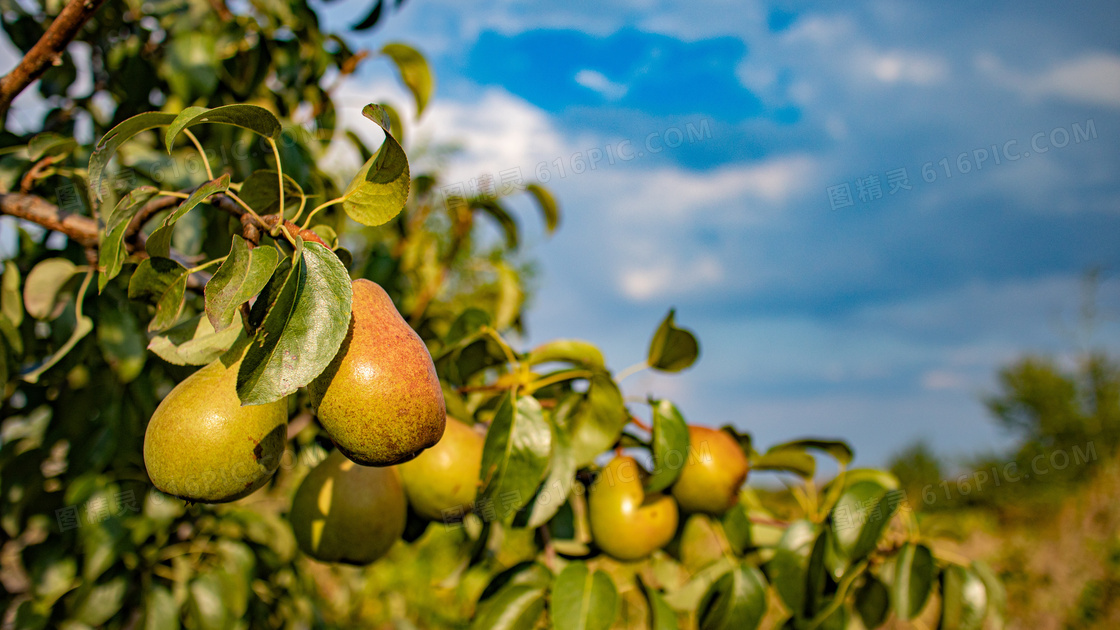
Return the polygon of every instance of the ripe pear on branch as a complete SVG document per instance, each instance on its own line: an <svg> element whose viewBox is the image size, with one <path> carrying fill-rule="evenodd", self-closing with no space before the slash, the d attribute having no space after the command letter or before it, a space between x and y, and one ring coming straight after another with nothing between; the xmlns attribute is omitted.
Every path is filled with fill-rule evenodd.
<svg viewBox="0 0 1120 630"><path fill-rule="evenodd" d="M723 431L700 426L689 426L690 455L681 470L680 475L672 487L671 492L683 513L701 513L719 517L739 501L739 491L748 476L749 462L738 443L731 435Z"/></svg>
<svg viewBox="0 0 1120 630"><path fill-rule="evenodd" d="M607 554L624 561L635 561L646 557L656 550L663 547L672 539L677 528L679 515L676 502L672 497L657 493L646 494L642 484L645 473L633 457L619 456L610 461L590 488L588 506L591 531L595 543Z"/></svg>
<svg viewBox="0 0 1120 630"><path fill-rule="evenodd" d="M308 386L313 406L324 429L343 453L357 463L370 466L387 466L406 462L437 443L443 434L446 420L445 402L431 357L424 343L401 316L384 290L369 280L359 279L352 283L353 297L350 329L338 353L327 369Z"/></svg>
<svg viewBox="0 0 1120 630"><path fill-rule="evenodd" d="M422 453L414 459L399 466L400 474L409 503L415 512L425 519L436 521L443 519L445 511L456 509L467 510L473 503L477 495L483 448L485 437L470 426L453 418L448 418L445 431L442 438L436 445Z"/></svg>

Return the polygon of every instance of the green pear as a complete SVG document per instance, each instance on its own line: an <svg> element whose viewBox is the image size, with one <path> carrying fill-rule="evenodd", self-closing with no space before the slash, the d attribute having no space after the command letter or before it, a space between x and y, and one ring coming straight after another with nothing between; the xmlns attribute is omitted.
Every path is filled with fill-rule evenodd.
<svg viewBox="0 0 1120 630"><path fill-rule="evenodd" d="M321 561L363 565L371 563L384 555L402 535L406 524L407 504L396 467L365 467L355 463L336 450L309 472L296 491L289 516L298 545L305 554Z"/></svg>
<svg viewBox="0 0 1120 630"><path fill-rule="evenodd" d="M349 331L338 353L326 370L308 385L312 404L323 427L341 451L354 462L369 466L388 466L408 461L439 441L444 431L446 414L445 403L432 359L424 343L400 315L389 297L378 284L360 278L353 282L352 316Z"/></svg>
<svg viewBox="0 0 1120 630"><path fill-rule="evenodd" d="M589 489L589 517L592 536L597 545L606 553L620 560L632 561L644 558L665 545L673 538L678 522L678 508L674 498L657 493L646 495L642 482L645 472L632 457L620 456L610 461Z"/></svg>
<svg viewBox="0 0 1120 630"><path fill-rule="evenodd" d="M686 513L703 513L719 517L738 502L738 492L748 476L749 462L735 438L726 432L701 426L689 426L690 454L672 488L672 493L682 511Z"/></svg>
<svg viewBox="0 0 1120 630"><path fill-rule="evenodd" d="M485 440L484 436L465 423L449 417L443 437L436 445L422 453L414 459L399 466L401 478L409 503L415 512L426 519L436 521L443 520L445 510L457 510L461 513L469 509L477 494L483 447Z"/></svg>
<svg viewBox="0 0 1120 630"><path fill-rule="evenodd" d="M288 406L284 399L262 405L242 406L235 389L240 359L228 366L219 359L197 371L173 388L155 410L146 429L143 448L144 462L151 481L160 491L192 502L215 503L232 501L248 495L264 485L277 469L287 441Z"/></svg>

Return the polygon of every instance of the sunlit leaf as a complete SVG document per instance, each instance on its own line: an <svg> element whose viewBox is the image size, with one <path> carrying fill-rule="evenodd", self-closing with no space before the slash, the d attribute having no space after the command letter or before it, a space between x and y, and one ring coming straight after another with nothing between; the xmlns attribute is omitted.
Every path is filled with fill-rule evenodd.
<svg viewBox="0 0 1120 630"><path fill-rule="evenodd" d="M273 247L256 247L250 250L246 240L234 234L228 257L221 265L205 287L205 311L214 330L221 331L232 325L237 315L239 307L262 290L268 282L276 268L279 261L279 252Z"/></svg>
<svg viewBox="0 0 1120 630"><path fill-rule="evenodd" d="M652 436L653 472L645 481L646 492L658 492L667 488L677 480L689 455L689 432L685 420L675 405L667 400L661 400L652 405Z"/></svg>
<svg viewBox="0 0 1120 630"><path fill-rule="evenodd" d="M205 365L215 360L232 347L234 343L243 332L240 326L230 327L218 333L214 330L208 318L199 314L168 330L164 333L155 335L148 344L148 349L167 362L177 365Z"/></svg>
<svg viewBox="0 0 1120 630"><path fill-rule="evenodd" d="M210 109L202 107L189 107L181 111L170 123L164 137L169 155L176 137L184 129L201 123L211 123L231 125L247 129L268 138L276 139L282 131L281 123L272 112L260 106L247 104L231 104Z"/></svg>
<svg viewBox="0 0 1120 630"><path fill-rule="evenodd" d="M70 154L78 145L77 141L72 137L63 136L52 132L42 132L34 136L28 143L28 157L33 163L49 156L62 156Z"/></svg>
<svg viewBox="0 0 1120 630"><path fill-rule="evenodd" d="M541 345L531 351L527 359L530 365L536 365L551 362L567 362L598 370L605 370L605 362L601 351L594 345L586 341L571 339L557 339Z"/></svg>
<svg viewBox="0 0 1120 630"><path fill-rule="evenodd" d="M168 113L156 112L147 112L132 117L122 122L104 134L95 146L90 159L88 173L90 191L91 195L100 201L101 197L102 178L104 170L119 146L134 136L149 129L169 124L176 119L176 115Z"/></svg>
<svg viewBox="0 0 1120 630"><path fill-rule="evenodd" d="M413 48L403 43L395 42L385 45L380 51L393 61L397 68L402 82L413 95L417 109L416 114L418 119L421 116L434 90L434 81L426 59L423 55Z"/></svg>
<svg viewBox="0 0 1120 630"><path fill-rule="evenodd" d="M391 122L384 110L372 104L363 109L363 115L377 123L385 133L385 138L379 151L364 164L343 193L343 208L349 216L363 225L374 226L384 224L399 214L407 201L410 183L409 165L404 150L390 132Z"/></svg>
<svg viewBox="0 0 1120 630"><path fill-rule="evenodd" d="M569 497L577 468L567 433L554 425L550 425L552 433L551 457L548 474L531 503L531 512L526 527L533 528L539 527L553 518Z"/></svg>
<svg viewBox="0 0 1120 630"><path fill-rule="evenodd" d="M721 576L705 594L697 610L698 625L701 630L753 630L758 628L767 611L766 582L760 571L752 566L744 564Z"/></svg>
<svg viewBox="0 0 1120 630"><path fill-rule="evenodd" d="M526 190L534 197L544 217L545 221L546 231L550 234L556 230L559 225L560 219L560 213L559 206L552 194L547 189L540 185L534 183L526 186Z"/></svg>
<svg viewBox="0 0 1120 630"><path fill-rule="evenodd" d="M566 428L572 439L572 451L578 466L584 466L592 462L599 454L612 447L622 434L622 430L629 421L629 413L625 407L621 392L616 384L610 376L602 373L596 373L591 376L586 397L579 409L568 421Z"/></svg>
<svg viewBox="0 0 1120 630"><path fill-rule="evenodd" d="M43 320L53 319L61 313L57 307L60 300L60 293L64 286L76 275L82 271L69 260L62 258L50 258L40 262L29 272L23 287L24 306L27 313L36 319Z"/></svg>
<svg viewBox="0 0 1120 630"><path fill-rule="evenodd" d="M517 511L525 507L533 496L547 469L552 445L552 431L544 418L540 403L530 396L517 398L511 393L503 398L487 433L484 445L480 475L481 487L476 504L484 506L501 520L511 519Z"/></svg>
<svg viewBox="0 0 1120 630"><path fill-rule="evenodd" d="M860 560L876 548L877 542L898 507L898 503L892 503L885 500L890 490L872 481L860 481L846 488L833 508L831 515L832 526L835 533L838 549L851 561Z"/></svg>
<svg viewBox="0 0 1120 630"><path fill-rule="evenodd" d="M638 582L641 589L647 600L650 611L650 630L679 630L679 623L675 612L669 605L662 594L656 589L646 584L644 580L639 577Z"/></svg>
<svg viewBox="0 0 1120 630"><path fill-rule="evenodd" d="M132 219L159 190L150 186L140 186L121 198L108 217L105 230L99 246L99 290L103 290L108 281L118 275L127 255L123 241L127 228Z"/></svg>
<svg viewBox="0 0 1120 630"><path fill-rule="evenodd" d="M612 580L605 572L598 570L591 572L585 563L576 561L568 564L556 578L552 591L551 612L553 625L558 628L578 630L606 630L611 627L617 614L618 600L618 592Z"/></svg>

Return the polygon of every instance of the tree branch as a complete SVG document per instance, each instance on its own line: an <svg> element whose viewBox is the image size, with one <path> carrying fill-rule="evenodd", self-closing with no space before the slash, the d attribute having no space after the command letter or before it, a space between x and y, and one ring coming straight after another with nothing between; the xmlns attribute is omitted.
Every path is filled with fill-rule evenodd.
<svg viewBox="0 0 1120 630"><path fill-rule="evenodd" d="M55 205L38 196L18 193L0 193L0 213L27 220L49 229L63 233L73 240L86 247L96 247L99 239L97 221L89 217L63 212Z"/></svg>
<svg viewBox="0 0 1120 630"><path fill-rule="evenodd" d="M7 112L13 100L28 86L40 77L52 66L61 62L62 54L86 22L101 6L106 0L70 0L50 25L42 37L23 58L17 66L0 80L0 121L5 120Z"/></svg>

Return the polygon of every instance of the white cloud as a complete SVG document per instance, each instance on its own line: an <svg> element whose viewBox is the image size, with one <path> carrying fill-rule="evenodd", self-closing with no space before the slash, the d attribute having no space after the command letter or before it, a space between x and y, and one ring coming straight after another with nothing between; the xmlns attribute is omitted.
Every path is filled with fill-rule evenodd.
<svg viewBox="0 0 1120 630"><path fill-rule="evenodd" d="M979 71L1007 87L1033 98L1051 97L1071 102L1120 107L1120 55L1102 52L1089 54L1059 63L1037 74L1030 74L1007 68L998 57L990 54L979 54L974 62Z"/></svg>
<svg viewBox="0 0 1120 630"><path fill-rule="evenodd" d="M613 82L600 72L589 69L583 69L576 74L574 80L580 85L586 87L599 93L609 100L617 100L625 96L628 89L625 85Z"/></svg>
<svg viewBox="0 0 1120 630"><path fill-rule="evenodd" d="M679 295L705 291L720 283L724 277L724 268L720 261L711 255L702 255L691 260L680 261L662 255L657 262L647 265L628 265L623 267L618 274L618 285L623 294L632 300L641 302L663 297L667 295Z"/></svg>

